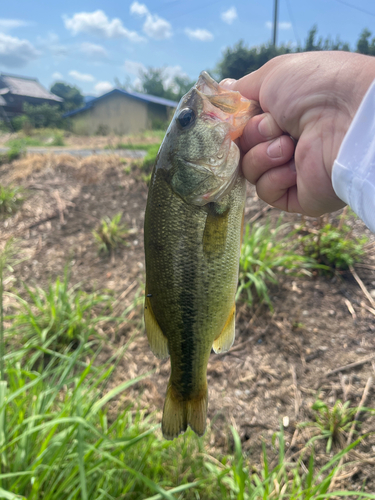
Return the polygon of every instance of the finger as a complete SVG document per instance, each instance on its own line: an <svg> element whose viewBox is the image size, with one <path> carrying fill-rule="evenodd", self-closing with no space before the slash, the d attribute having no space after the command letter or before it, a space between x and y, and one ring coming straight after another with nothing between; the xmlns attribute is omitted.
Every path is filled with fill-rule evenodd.
<svg viewBox="0 0 375 500"><path fill-rule="evenodd" d="M262 115L257 115L250 119L245 128L241 137L240 143L242 151L246 152L257 144L273 139L283 134L283 132L271 115L268 113L263 113Z"/></svg>
<svg viewBox="0 0 375 500"><path fill-rule="evenodd" d="M297 187L296 183L297 177L295 170L293 172L293 165L289 164L271 169L264 173L259 179L256 185L256 189L259 197L270 205L285 211L303 213L302 208L299 203L297 193Z"/></svg>
<svg viewBox="0 0 375 500"><path fill-rule="evenodd" d="M286 164L292 159L295 147L292 139L289 136L283 135L276 139L258 144L249 150L242 159L242 168L244 175L252 184L256 184L259 178L269 170Z"/></svg>
<svg viewBox="0 0 375 500"><path fill-rule="evenodd" d="M220 85L230 90L238 91L246 98L254 100L259 101L259 96L260 88L265 77L266 73L260 67L260 69L249 74L238 80L229 79L221 80Z"/></svg>

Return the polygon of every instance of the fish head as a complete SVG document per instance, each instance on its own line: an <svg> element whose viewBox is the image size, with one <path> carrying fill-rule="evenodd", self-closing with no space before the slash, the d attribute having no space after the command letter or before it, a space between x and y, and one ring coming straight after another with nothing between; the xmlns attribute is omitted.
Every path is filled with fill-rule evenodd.
<svg viewBox="0 0 375 500"><path fill-rule="evenodd" d="M228 90L222 87L205 72L202 72L195 86L181 99L163 142L157 167L168 170L169 182L174 192L189 203L200 206L219 201L230 191L237 177L239 170L240 151L234 140L240 136L248 120L253 116L262 111L257 103L244 98L239 92Z"/></svg>

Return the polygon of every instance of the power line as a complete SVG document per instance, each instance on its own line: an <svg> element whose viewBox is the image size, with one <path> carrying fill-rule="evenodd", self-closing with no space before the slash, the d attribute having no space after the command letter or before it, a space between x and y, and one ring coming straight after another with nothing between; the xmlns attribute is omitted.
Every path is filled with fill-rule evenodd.
<svg viewBox="0 0 375 500"><path fill-rule="evenodd" d="M278 16L278 0L274 0L274 14L273 33L273 46L276 47L277 32Z"/></svg>
<svg viewBox="0 0 375 500"><path fill-rule="evenodd" d="M287 9L288 11L289 17L291 21L293 32L298 45L300 46L300 41L297 30L296 25L294 18L292 14L291 6L290 5L289 0L286 0Z"/></svg>
<svg viewBox="0 0 375 500"><path fill-rule="evenodd" d="M334 0L341 4L345 5L363 13L364 13L373 17L375 17L375 13L373 13L349 3L343 0Z"/></svg>

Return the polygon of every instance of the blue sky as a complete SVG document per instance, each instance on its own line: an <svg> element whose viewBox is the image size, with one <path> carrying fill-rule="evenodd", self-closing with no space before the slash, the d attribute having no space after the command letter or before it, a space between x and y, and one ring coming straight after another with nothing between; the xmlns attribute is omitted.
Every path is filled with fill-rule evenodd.
<svg viewBox="0 0 375 500"><path fill-rule="evenodd" d="M99 1L65 0L61 2L41 0L13 0L13 2L3 2L0 13L0 72L36 77L48 88L55 80L62 80L78 86L83 93L99 95L113 87L115 76L121 81L136 84L139 70L148 66L165 67L165 80L177 74L185 74L195 80L201 70L214 68L225 47L232 46L241 39L251 47L271 40L272 32L273 0L249 0L243 1L221 0L171 0L121 1L115 0ZM339 37L350 44L353 49L362 30L366 27L375 34L375 2L371 0L279 0L279 20L278 43L292 43L303 42L310 28L316 23L319 36Z"/></svg>

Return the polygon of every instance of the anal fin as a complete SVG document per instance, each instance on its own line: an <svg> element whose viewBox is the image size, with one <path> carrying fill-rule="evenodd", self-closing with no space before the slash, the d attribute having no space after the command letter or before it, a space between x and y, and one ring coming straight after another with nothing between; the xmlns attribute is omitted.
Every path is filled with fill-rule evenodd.
<svg viewBox="0 0 375 500"><path fill-rule="evenodd" d="M213 344L213 348L215 353L222 353L228 351L233 344L235 337L235 304L233 304L232 308L223 329L218 337L214 340Z"/></svg>
<svg viewBox="0 0 375 500"><path fill-rule="evenodd" d="M144 311L144 315L146 331L147 336L151 351L153 352L155 356L161 359L167 358L169 355L167 338L164 335L154 315L149 297L146 297Z"/></svg>

